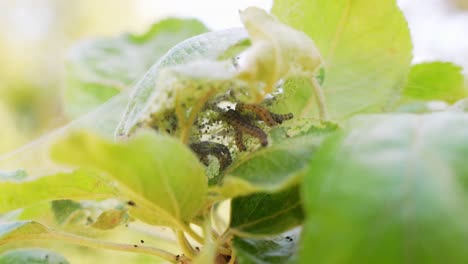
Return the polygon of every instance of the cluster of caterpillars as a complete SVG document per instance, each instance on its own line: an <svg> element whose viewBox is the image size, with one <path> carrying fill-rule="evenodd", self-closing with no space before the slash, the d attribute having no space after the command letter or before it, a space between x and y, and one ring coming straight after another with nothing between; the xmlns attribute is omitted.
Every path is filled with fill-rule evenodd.
<svg viewBox="0 0 468 264"><path fill-rule="evenodd" d="M267 126L272 127L276 126L282 123L282 122L293 118L292 113L284 114L276 114L269 111L265 108L259 105L253 104L238 103L235 110L231 109L222 114L222 118L231 126L233 127L235 134L235 141L236 145L240 151L246 151L246 147L243 140L243 135L244 133L252 136L258 138L262 146L268 146L268 141L267 134L259 127L254 124L254 122L260 120L264 122Z"/></svg>
<svg viewBox="0 0 468 264"><path fill-rule="evenodd" d="M225 122L233 128L234 132L234 137L235 143L239 151L247 151L243 138L244 133L257 138L262 146L268 146L268 136L260 127L256 125L256 121L263 121L268 127L273 127L283 123L283 121L289 120L293 118L293 113L281 114L272 113L262 106L255 104L237 103L235 109L229 109L220 113L221 120ZM220 165L220 170L223 170L232 163L232 158L228 148L222 144L209 141L204 141L190 144L190 148L196 153L202 163L208 166L209 162L208 156L211 155L217 158Z"/></svg>

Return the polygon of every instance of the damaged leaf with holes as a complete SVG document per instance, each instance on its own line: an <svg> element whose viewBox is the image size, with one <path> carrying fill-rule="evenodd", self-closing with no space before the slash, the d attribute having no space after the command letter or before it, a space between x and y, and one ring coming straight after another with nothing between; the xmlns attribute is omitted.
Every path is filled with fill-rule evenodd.
<svg viewBox="0 0 468 264"><path fill-rule="evenodd" d="M239 49L240 54L232 54L233 58L226 59L222 51L234 53L228 46L215 52L217 57L197 59L181 65L163 65L155 70L154 88L137 87L134 98L140 100L146 95L144 106L138 115L136 111L135 101L131 101L127 109L127 114L122 121L118 132L121 137L131 134L140 127L147 127L176 137L189 146L198 154L201 161L208 166L207 172L209 176L218 174L225 169L240 152L267 146L269 129L293 118L292 113L274 113L267 110L275 99L273 92L277 92L277 85L281 79L291 76L306 76L312 78L321 64L320 55L312 40L303 33L286 26L264 11L257 8L249 8L241 13L241 19L245 26L249 35L251 46L246 45L244 31L234 31L238 38L231 37L228 42L233 46L237 45L244 48ZM213 155L218 165L213 171ZM171 60L171 50L167 56L166 60ZM175 47L173 52L177 52L179 47ZM129 118L130 114L139 118ZM218 57L225 59L219 61ZM141 84L146 86L146 81ZM183 42L179 48L184 46ZM249 136L246 140L245 135Z"/></svg>

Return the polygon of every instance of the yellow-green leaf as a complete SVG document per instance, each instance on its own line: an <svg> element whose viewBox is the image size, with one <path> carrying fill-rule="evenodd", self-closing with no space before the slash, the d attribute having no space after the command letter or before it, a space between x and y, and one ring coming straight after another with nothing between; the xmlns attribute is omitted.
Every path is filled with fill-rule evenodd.
<svg viewBox="0 0 468 264"><path fill-rule="evenodd" d="M131 212L134 216L152 224L168 225L176 227L182 222L189 222L203 205L207 188L207 178L204 173L204 168L199 162L197 157L184 145L175 139L167 136L163 136L149 131L144 131L126 142L113 142L102 138L94 134L79 132L74 133L56 143L52 150L52 155L54 159L63 163L77 166L90 167L101 170L119 183L117 188L122 194L129 199L128 204Z"/></svg>
<svg viewBox="0 0 468 264"><path fill-rule="evenodd" d="M322 62L320 55L313 41L307 35L288 26L280 22L263 10L255 7L250 7L240 13L241 19L249 34L252 45L247 49L243 55L245 61L241 65L240 76L244 79L251 81L263 82L266 84L265 93L272 93L273 86L282 78L290 76L305 76L312 77Z"/></svg>
<svg viewBox="0 0 468 264"><path fill-rule="evenodd" d="M4 182L0 183L0 192L2 196L0 200L0 213L30 206L40 202L64 199L101 199L115 196L115 192L111 185L96 174L89 171L78 170L71 173L61 173L51 176L43 177L32 181L24 182Z"/></svg>
<svg viewBox="0 0 468 264"><path fill-rule="evenodd" d="M467 263L468 226L467 222L468 182L468 113L443 112L423 115L407 114L357 116L350 120L348 127L342 132L328 138L317 152L305 177L302 189L306 216L301 243L301 263L430 263Z"/></svg>
<svg viewBox="0 0 468 264"><path fill-rule="evenodd" d="M372 0L343 0L339 1L319 0L275 0L272 12L283 22L299 30L303 31L314 40L323 58L325 70L323 89L329 114L332 119L339 120L359 112L383 111L388 102L402 87L407 75L412 57L412 46L407 23L395 0L381 0L377 2ZM310 95L308 102L302 102L302 98L291 98L290 105L302 104L302 110L299 116L316 116L318 111L313 97ZM307 90L311 88L306 85L294 90Z"/></svg>
<svg viewBox="0 0 468 264"><path fill-rule="evenodd" d="M67 264L69 263L67 259L61 255L53 251L43 249L35 248L29 248L27 249L21 249L11 250L0 255L0 263L5 264Z"/></svg>
<svg viewBox="0 0 468 264"><path fill-rule="evenodd" d="M451 63L437 62L433 62L429 63L423 63L412 66L409 74L407 83L403 91L403 99L426 100L443 100L452 103L466 96L467 94L464 87L464 77L461 72L462 68Z"/></svg>

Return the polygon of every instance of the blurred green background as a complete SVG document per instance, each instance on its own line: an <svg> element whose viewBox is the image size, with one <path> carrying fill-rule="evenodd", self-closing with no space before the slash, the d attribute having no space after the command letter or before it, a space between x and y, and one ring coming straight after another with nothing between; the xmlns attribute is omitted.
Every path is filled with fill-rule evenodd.
<svg viewBox="0 0 468 264"><path fill-rule="evenodd" d="M90 37L114 35L123 31L140 31L145 29L149 24L138 15L138 8L137 1L127 0L111 0L107 1L79 0L63 1L59 0L15 1L1 0L0 5L0 122L2 122L3 132L0 138L0 154L11 150L52 129L62 125L68 121L62 110L60 89L62 84L63 66L67 51L75 42Z"/></svg>

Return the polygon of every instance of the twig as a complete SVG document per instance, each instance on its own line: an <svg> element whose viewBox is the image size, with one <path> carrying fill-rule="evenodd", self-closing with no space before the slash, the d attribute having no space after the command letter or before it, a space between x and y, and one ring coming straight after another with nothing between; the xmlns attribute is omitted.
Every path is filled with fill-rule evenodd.
<svg viewBox="0 0 468 264"><path fill-rule="evenodd" d="M175 231L179 245L186 256L191 259L194 259L196 255L195 251L185 236L185 235L183 231Z"/></svg>
<svg viewBox="0 0 468 264"><path fill-rule="evenodd" d="M159 257L168 261L172 263L177 263L175 255L171 253L164 250L152 247L146 246L116 243L95 239L80 236L72 234L64 233L56 231L51 231L48 233L37 235L27 235L20 238L23 240L52 240L68 242L69 243L93 248L114 250L118 251L122 251L138 253L142 253ZM17 242L18 237L14 238Z"/></svg>
<svg viewBox="0 0 468 264"><path fill-rule="evenodd" d="M231 257L228 263L226 264L234 264L236 263L236 259L237 257L234 250L233 252L232 250L231 255Z"/></svg>
<svg viewBox="0 0 468 264"><path fill-rule="evenodd" d="M198 243L203 244L204 244L205 241L203 237L198 234L188 225L184 225L183 230L186 233L191 237L197 241Z"/></svg>

